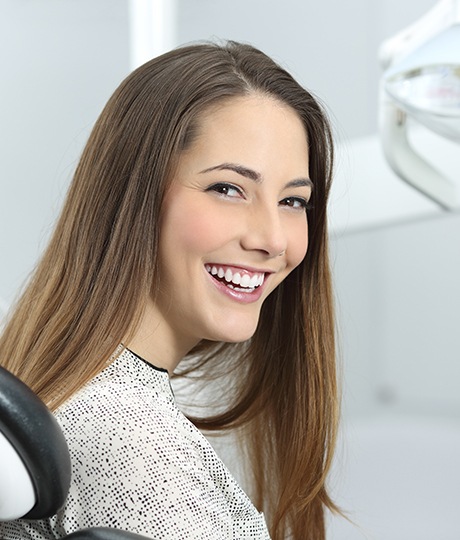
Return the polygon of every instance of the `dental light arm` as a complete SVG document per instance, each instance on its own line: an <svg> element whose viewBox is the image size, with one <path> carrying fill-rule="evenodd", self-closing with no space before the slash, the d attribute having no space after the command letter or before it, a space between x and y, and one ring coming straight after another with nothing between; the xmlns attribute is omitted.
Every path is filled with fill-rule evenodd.
<svg viewBox="0 0 460 540"><path fill-rule="evenodd" d="M445 210L459 209L460 202L456 186L422 157L408 141L408 119L412 117L436 133L460 143L460 0L441 0L434 8L418 21L383 44L380 51L380 60L385 70L382 80L380 96L380 127L383 150L388 162L397 175L434 201Z"/></svg>
<svg viewBox="0 0 460 540"><path fill-rule="evenodd" d="M380 128L381 140L385 156L389 164L399 177L440 205L444 210L450 210L456 207L457 194L454 184L447 179L428 162L421 157L413 148L408 139L407 126L407 114L398 107L393 100L386 95L382 95L380 106Z"/></svg>
<svg viewBox="0 0 460 540"><path fill-rule="evenodd" d="M380 63L383 69L387 69L392 65L406 57L424 43L432 38L439 33L453 25L460 23L460 2L457 0L441 0L430 10L418 20L405 29L401 31L391 38L387 39L381 46L379 52L379 57Z"/></svg>

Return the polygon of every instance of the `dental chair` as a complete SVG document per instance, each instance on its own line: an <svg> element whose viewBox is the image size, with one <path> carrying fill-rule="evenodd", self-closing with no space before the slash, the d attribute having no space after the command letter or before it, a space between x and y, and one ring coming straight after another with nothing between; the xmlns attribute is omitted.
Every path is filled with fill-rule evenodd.
<svg viewBox="0 0 460 540"><path fill-rule="evenodd" d="M24 383L0 366L0 521L7 521L22 518L30 520L43 519L53 515L64 505L70 484L71 468L69 453L64 436L55 418L40 399L25 385ZM147 540L143 536L111 528L102 528L98 527L75 532L65 537L68 540Z"/></svg>

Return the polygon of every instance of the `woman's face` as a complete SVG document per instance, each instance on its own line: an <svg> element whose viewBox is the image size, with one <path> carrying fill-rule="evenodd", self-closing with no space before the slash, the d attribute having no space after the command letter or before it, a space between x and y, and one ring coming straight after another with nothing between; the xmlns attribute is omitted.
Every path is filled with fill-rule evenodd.
<svg viewBox="0 0 460 540"><path fill-rule="evenodd" d="M178 342L188 349L202 339L231 342L238 342L250 338L255 331L263 301L303 259L307 251L308 229L306 210L312 187L309 177L308 145L303 125L294 111L276 100L261 96L251 96L232 99L209 111L201 118L197 138L182 155L172 185L165 198L161 221L160 256L160 293L155 304L157 314Z"/></svg>

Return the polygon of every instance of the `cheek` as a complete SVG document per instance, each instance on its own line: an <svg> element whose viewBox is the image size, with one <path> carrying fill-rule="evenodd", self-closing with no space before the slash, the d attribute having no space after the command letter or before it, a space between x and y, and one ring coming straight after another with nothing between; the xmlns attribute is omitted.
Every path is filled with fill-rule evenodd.
<svg viewBox="0 0 460 540"><path fill-rule="evenodd" d="M202 205L192 204L185 204L172 206L164 217L162 225L162 236L167 245L174 246L177 256L187 255L187 253L200 255L218 248L225 239L226 231L227 228L221 226L222 219L218 212L211 208L207 208Z"/></svg>
<svg viewBox="0 0 460 540"><path fill-rule="evenodd" d="M290 231L288 248L287 252L288 256L288 265L292 270L302 262L307 252L308 246L308 223L305 222L294 227Z"/></svg>

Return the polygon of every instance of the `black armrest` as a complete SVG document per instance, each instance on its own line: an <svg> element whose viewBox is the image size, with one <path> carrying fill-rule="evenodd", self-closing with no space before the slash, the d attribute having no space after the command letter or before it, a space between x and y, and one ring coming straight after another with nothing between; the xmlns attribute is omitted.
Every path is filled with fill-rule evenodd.
<svg viewBox="0 0 460 540"><path fill-rule="evenodd" d="M98 527L74 532L67 536L62 540L146 540L145 536L140 535L112 528Z"/></svg>

